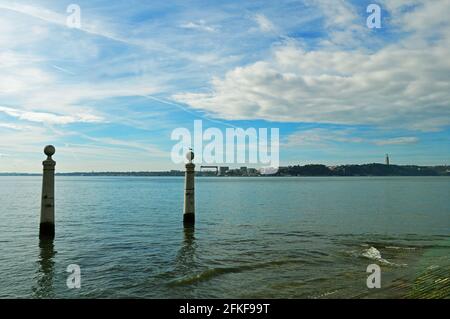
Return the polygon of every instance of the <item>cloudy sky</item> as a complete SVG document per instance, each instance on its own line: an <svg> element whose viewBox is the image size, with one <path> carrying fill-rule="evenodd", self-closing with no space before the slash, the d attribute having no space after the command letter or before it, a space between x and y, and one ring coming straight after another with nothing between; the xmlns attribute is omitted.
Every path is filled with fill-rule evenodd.
<svg viewBox="0 0 450 319"><path fill-rule="evenodd" d="M56 159L58 171L158 170L182 168L171 162L170 152L175 142L170 139L172 130L181 127L192 129L194 119L202 119L204 127L280 128L280 160L282 165L313 163L333 164L382 162L385 153L390 153L392 163L429 165L450 164L450 30L449 22L450 0L327 1L323 0L249 1L112 1L42 0L24 1L0 0L0 172L37 172L41 170L42 147L53 143L57 149ZM367 7L372 2L381 6L382 29L369 29L366 24ZM67 7L73 3L81 7L81 28L69 28Z"/></svg>

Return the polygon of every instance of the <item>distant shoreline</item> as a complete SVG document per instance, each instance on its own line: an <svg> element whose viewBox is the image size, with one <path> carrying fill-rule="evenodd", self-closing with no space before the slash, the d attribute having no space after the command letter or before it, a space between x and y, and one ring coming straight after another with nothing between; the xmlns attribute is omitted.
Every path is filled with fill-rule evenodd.
<svg viewBox="0 0 450 319"><path fill-rule="evenodd" d="M259 173L255 173L255 169L244 167L237 169L228 170L224 175L218 175L214 172L206 171L197 171L195 175L200 176L257 177L259 176L282 177L296 176L315 177L330 177L334 176L338 177L353 176L450 176L450 166L446 165L436 166L396 165L389 165L373 163L373 164L350 165L328 166L317 164L306 165L302 166L298 165L282 167L278 169L277 173L269 175L263 175ZM140 177L151 176L184 176L184 171L178 170L173 170L169 171L142 171L120 172L78 172L56 173L57 176L132 176ZM0 173L0 176L41 176L41 173L19 173L10 172L6 173Z"/></svg>

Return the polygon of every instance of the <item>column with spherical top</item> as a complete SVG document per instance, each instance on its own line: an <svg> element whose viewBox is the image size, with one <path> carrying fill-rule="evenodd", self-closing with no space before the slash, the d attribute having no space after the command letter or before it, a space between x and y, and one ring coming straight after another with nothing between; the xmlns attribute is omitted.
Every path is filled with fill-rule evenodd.
<svg viewBox="0 0 450 319"><path fill-rule="evenodd" d="M54 182L55 168L56 162L52 158L55 152L55 146L49 145L44 148L45 155L47 155L47 159L43 161L43 177L42 190L41 207L40 226L39 237L42 239L53 239L55 235L55 216L54 193Z"/></svg>
<svg viewBox="0 0 450 319"><path fill-rule="evenodd" d="M193 226L195 223L195 179L194 181L195 175L195 164L191 162L194 158L194 154L191 148L186 155L188 162L185 167L186 167L185 178L184 210L183 219L184 226Z"/></svg>

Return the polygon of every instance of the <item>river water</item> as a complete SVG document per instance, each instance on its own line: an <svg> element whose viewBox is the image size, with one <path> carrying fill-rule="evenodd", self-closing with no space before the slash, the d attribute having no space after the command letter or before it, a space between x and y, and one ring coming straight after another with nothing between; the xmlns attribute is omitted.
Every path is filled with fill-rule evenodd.
<svg viewBox="0 0 450 319"><path fill-rule="evenodd" d="M309 177L234 177L197 177L196 182L196 229L184 229L182 223L183 177L68 177L56 176L56 239L51 242L39 242L38 237L41 177L0 177L0 298L315 298L394 298L406 296L414 287L416 278L425 271L434 267L447 268L450 264L450 177L335 177L331 178ZM374 263L381 267L381 289L367 289L367 266ZM77 264L81 270L81 289L68 289L66 282L68 277L67 266Z"/></svg>

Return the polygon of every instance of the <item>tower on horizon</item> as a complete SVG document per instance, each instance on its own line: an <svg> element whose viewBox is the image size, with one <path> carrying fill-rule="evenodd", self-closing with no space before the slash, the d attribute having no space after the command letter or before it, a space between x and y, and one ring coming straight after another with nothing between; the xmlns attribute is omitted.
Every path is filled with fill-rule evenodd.
<svg viewBox="0 0 450 319"><path fill-rule="evenodd" d="M386 154L385 163L385 164L389 166L390 164L389 158L389 154Z"/></svg>

